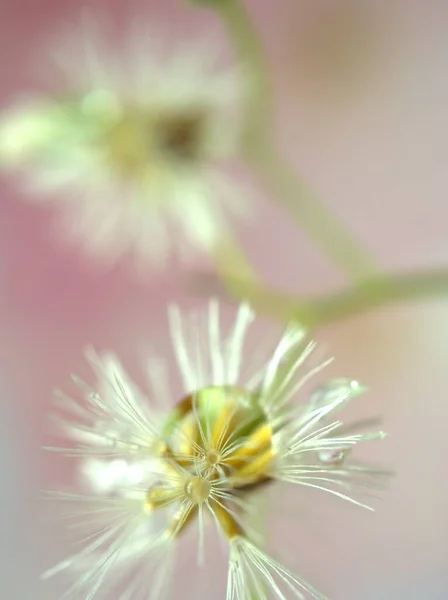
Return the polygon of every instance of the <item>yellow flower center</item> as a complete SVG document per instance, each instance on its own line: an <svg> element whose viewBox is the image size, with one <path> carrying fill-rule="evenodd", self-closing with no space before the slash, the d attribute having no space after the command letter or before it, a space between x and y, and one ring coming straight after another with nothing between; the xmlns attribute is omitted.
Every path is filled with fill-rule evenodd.
<svg viewBox="0 0 448 600"><path fill-rule="evenodd" d="M122 177L140 182L145 181L153 175L156 170L175 168L177 164L190 163L199 159L201 154L202 136L205 117L205 112L197 110L193 111L177 112L173 114L156 114L140 109L127 109L120 117L118 121L104 132L99 142L102 148L106 153L106 159L112 168Z"/></svg>
<svg viewBox="0 0 448 600"><path fill-rule="evenodd" d="M164 433L165 443L160 457L166 462L167 481L174 481L172 491L153 489L148 495L148 501L154 508L179 499L182 495L189 503L184 517L177 515L173 529L177 535L192 518L199 505L206 503L213 511L224 533L230 538L241 533L232 511L227 509L227 502L236 491L240 492L270 480L270 465L274 455L272 440L273 430L256 396L236 387L228 386L216 386L204 388L180 401L176 406L167 420Z"/></svg>

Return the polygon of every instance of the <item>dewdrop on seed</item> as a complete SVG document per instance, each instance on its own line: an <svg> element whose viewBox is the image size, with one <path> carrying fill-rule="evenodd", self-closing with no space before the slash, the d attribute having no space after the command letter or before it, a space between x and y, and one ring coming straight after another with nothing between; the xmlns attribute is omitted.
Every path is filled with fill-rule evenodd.
<svg viewBox="0 0 448 600"><path fill-rule="evenodd" d="M303 348L304 331L290 324L266 361L256 366L254 372L242 377L246 360L245 339L255 316L247 305L240 306L233 326L224 335L217 302L211 301L206 312L183 314L175 305L169 309L170 335L185 394L173 405L168 379L162 382L150 377L154 385L149 395L160 399L161 389L166 389L166 409L156 411L149 397L133 384L118 361L111 356L88 355L97 378L95 388L76 380L83 393L82 401L58 396L58 423L70 444L48 449L73 457L87 478L87 490L51 493L66 512L65 519L74 533L80 525L84 537L70 556L44 574L44 578L64 574L72 579L61 600L74 600L78 594L92 599L98 591L119 593L128 600L152 593L157 600L168 593L178 542L188 530L196 527L199 541L196 549L198 570L203 568L206 533L216 530L229 545L227 600L247 600L254 597L284 599L290 594L299 599L326 599L308 583L275 560L257 539L261 537L251 516L250 499L266 485L275 486L279 480L295 485L298 493L305 487L315 488L362 507L371 508L355 496L381 478L385 473L351 461L358 443L383 439L384 432L344 433L342 422L331 417L360 393L361 387L352 380L334 380L314 392L310 400L300 403L295 400L310 372L303 372L304 355L309 356L311 346ZM148 364L162 374L159 358Z"/></svg>

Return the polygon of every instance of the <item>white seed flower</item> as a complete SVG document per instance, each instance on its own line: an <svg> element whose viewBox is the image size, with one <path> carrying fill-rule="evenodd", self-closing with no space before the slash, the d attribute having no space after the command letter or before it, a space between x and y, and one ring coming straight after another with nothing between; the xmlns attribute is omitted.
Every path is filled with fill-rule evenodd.
<svg viewBox="0 0 448 600"><path fill-rule="evenodd" d="M116 39L108 43L99 32L90 32L85 40L80 39L66 51L58 45L53 58L63 70L64 77L53 96L36 95L9 108L0 120L0 166L13 172L18 171L30 198L40 201L52 201L62 208L61 234L73 236L104 260L110 262L129 252L135 254L138 266L145 266L148 258L162 265L174 245L181 258L191 258L197 250L211 252L227 230L227 213L241 215L247 213L245 195L233 174L233 164L238 155L241 132L241 106L243 79L239 69L223 65L215 44L195 43L194 47L168 46L159 33L149 32L138 26L121 49Z"/></svg>
<svg viewBox="0 0 448 600"><path fill-rule="evenodd" d="M100 357L90 351L88 357L99 380L94 389L75 378L84 396L78 401L58 393L56 421L72 444L48 448L75 459L80 475L77 491L49 493L65 508L64 519L73 522L70 531L79 534L78 548L67 558L44 574L44 578L68 571L76 574L61 599L110 597L111 589L123 599L166 598L179 539L196 524L198 535L197 560L199 569L203 566L207 532L215 526L229 545L227 600L278 599L294 598L325 600L325 596L269 555L251 516L250 500L263 486L282 481L304 488L315 488L369 509L354 493L370 491L383 473L354 462L351 455L359 442L383 439L384 432L353 433L352 428L331 417L365 390L356 380L337 379L317 388L308 401L299 405L295 398L306 381L327 363L303 373L303 364L313 349L313 344L305 345L305 332L297 325L289 325L275 348L250 372L245 337L255 316L247 305L241 305L232 329L224 336L217 301L210 301L208 311L183 315L176 306L169 309L170 331L184 393L174 401L159 358L149 363L151 397L159 401L159 409L132 383L117 360L109 355Z"/></svg>

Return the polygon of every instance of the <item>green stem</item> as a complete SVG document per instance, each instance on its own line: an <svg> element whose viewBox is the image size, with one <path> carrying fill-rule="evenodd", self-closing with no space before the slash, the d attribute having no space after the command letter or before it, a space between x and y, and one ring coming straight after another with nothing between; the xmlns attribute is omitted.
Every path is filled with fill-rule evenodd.
<svg viewBox="0 0 448 600"><path fill-rule="evenodd" d="M322 295L308 299L301 299L277 292L263 286L241 281L234 284L234 288L239 290L242 298L250 302L257 311L284 321L294 320L311 329L333 322L388 305L440 297L448 294L448 268L443 268L397 275L376 276L338 292Z"/></svg>
<svg viewBox="0 0 448 600"><path fill-rule="evenodd" d="M335 217L319 200L305 183L297 177L293 167L280 158L274 147L260 147L253 151L252 160L256 161L257 167L270 189L274 191L278 202L289 211L309 238L313 240L320 249L330 260L355 281L360 281L380 271L380 269L358 238Z"/></svg>
<svg viewBox="0 0 448 600"><path fill-rule="evenodd" d="M379 276L366 280L360 284L337 293L320 297L307 302L307 311L312 315L312 319L317 325L321 325L348 317L387 305L440 297L448 294L448 268L441 268L392 276ZM300 316L300 306L297 311L293 311L293 318Z"/></svg>
<svg viewBox="0 0 448 600"><path fill-rule="evenodd" d="M222 285L230 295L237 298L241 296L242 290L238 287L241 280L251 285L257 287L261 285L259 278L244 250L233 236L228 234L216 246L214 250L214 261L218 275Z"/></svg>
<svg viewBox="0 0 448 600"><path fill-rule="evenodd" d="M281 156L277 148L273 118L273 108L272 89L263 46L247 12L240 0L223 0L215 5L225 24L239 59L247 70L248 84L246 102L246 125L244 149L244 157L261 176L280 204L287 209L300 226L328 257L353 279L359 281L379 270L362 243L320 202L308 187L297 175L294 169Z"/></svg>
<svg viewBox="0 0 448 600"><path fill-rule="evenodd" d="M273 117L271 90L272 88L269 77L269 70L265 63L264 48L256 30L252 25L250 18L243 4L238 0L225 0L216 7L225 26L241 66L244 73L246 90L245 115L244 124L245 128L244 145L249 148L254 146L262 139L270 137L268 132L272 129L272 115Z"/></svg>

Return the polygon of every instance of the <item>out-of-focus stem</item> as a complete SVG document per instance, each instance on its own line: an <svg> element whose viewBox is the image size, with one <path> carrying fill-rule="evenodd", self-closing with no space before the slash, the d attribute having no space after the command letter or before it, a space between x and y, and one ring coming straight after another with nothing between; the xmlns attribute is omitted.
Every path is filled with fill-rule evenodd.
<svg viewBox="0 0 448 600"><path fill-rule="evenodd" d="M262 177L279 203L287 209L300 226L328 257L354 280L360 280L376 271L377 267L367 251L351 232L321 203L297 175L292 167L280 156L275 139L275 129L272 122L273 116L272 88L269 78L269 70L266 63L264 50L257 32L253 26L245 8L240 0L225 0L215 5L225 24L242 66L247 68L246 129L244 157Z"/></svg>
<svg viewBox="0 0 448 600"><path fill-rule="evenodd" d="M448 267L439 269L427 270L394 276L388 275L371 277L358 284L338 292L319 296L309 299L302 299L277 292L268 288L241 281L233 286L241 292L241 297L250 302L257 311L273 317L285 320L296 320L309 329L314 329L320 326L388 305L396 303L430 299L448 295Z"/></svg>
<svg viewBox="0 0 448 600"><path fill-rule="evenodd" d="M448 295L448 268L442 268L392 276L379 276L366 280L360 284L343 291L312 300L307 302L309 312L313 314L312 318L318 326L323 324L341 319L386 305L428 299ZM294 318L300 315L300 307L293 311Z"/></svg>
<svg viewBox="0 0 448 600"><path fill-rule="evenodd" d="M240 0L227 0L220 3L216 8L225 26L246 79L244 83L246 96L245 111L245 145L251 147L263 138L269 138L272 127L272 101L269 71L265 63L264 51L262 43L255 28L252 24L245 8Z"/></svg>
<svg viewBox="0 0 448 600"><path fill-rule="evenodd" d="M379 267L364 246L361 241L332 214L320 201L304 181L298 178L294 168L280 157L274 146L260 146L254 145L250 157L270 189L274 192L277 200L294 218L299 224L301 228L316 244L325 255L354 281L359 281L380 271Z"/></svg>
<svg viewBox="0 0 448 600"><path fill-rule="evenodd" d="M214 253L214 262L221 281L221 285L225 287L227 293L234 297L239 298L244 294L244 288L248 285L256 289L260 289L262 284L259 283L258 277L250 261L247 257L243 249L234 237L229 234L216 246Z"/></svg>

